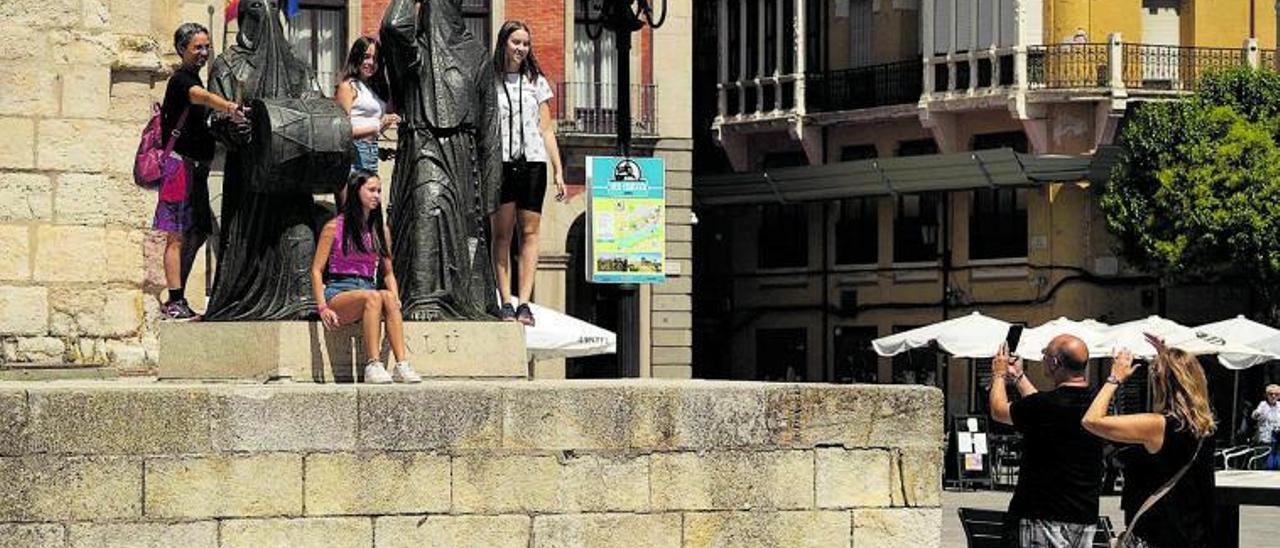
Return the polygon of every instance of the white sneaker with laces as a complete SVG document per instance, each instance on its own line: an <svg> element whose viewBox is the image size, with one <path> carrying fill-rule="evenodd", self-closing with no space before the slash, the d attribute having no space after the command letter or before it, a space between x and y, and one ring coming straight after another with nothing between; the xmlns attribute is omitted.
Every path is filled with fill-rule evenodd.
<svg viewBox="0 0 1280 548"><path fill-rule="evenodd" d="M365 367L364 372L364 383L369 384L388 384L393 382L393 378L386 370L381 361L370 361Z"/></svg>
<svg viewBox="0 0 1280 548"><path fill-rule="evenodd" d="M398 362L393 368L392 377L395 382L404 383L420 383L422 379L419 374L414 371L408 361Z"/></svg>

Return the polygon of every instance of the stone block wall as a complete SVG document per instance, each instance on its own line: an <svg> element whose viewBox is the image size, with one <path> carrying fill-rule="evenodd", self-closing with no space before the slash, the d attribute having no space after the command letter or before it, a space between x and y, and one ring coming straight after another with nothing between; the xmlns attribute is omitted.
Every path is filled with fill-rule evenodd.
<svg viewBox="0 0 1280 548"><path fill-rule="evenodd" d="M149 104L160 98L173 56L169 34L181 19L208 23L207 6L221 6L221 2L93 0L9 0L0 5L0 121L0 363L113 364L126 368L142 368L153 362L156 349L153 327L159 312L157 296L164 285L160 261L163 239L149 230L156 194L135 187L131 179L132 161L142 127L149 116Z"/></svg>
<svg viewBox="0 0 1280 548"><path fill-rule="evenodd" d="M6 384L0 388L0 546L314 546L711 547L940 547L942 395L933 388L668 381L553 382L457 382L404 387L196 385L105 383Z"/></svg>

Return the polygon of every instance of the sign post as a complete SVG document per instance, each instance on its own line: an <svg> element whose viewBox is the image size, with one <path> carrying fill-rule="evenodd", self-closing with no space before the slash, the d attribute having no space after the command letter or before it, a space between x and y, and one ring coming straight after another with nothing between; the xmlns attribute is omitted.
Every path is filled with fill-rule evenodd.
<svg viewBox="0 0 1280 548"><path fill-rule="evenodd" d="M586 162L588 193L586 278L591 283L618 284L621 290L617 347L620 375L624 377L640 377L640 369L638 284L665 282L666 252L665 227L665 166L663 158L587 157Z"/></svg>
<svg viewBox="0 0 1280 548"><path fill-rule="evenodd" d="M631 284L665 282L665 166L662 158L587 157L587 177L589 186L587 238L588 247L587 278L594 283Z"/></svg>

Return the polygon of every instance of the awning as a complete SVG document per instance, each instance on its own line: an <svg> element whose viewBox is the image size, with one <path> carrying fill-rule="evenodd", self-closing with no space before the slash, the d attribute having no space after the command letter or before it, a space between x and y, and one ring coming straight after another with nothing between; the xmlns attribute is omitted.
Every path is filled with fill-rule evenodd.
<svg viewBox="0 0 1280 548"><path fill-rule="evenodd" d="M1090 177L1091 156L1021 154L1007 148L998 149L945 154L851 161L814 166L779 168L758 172L700 177L694 186L699 205L721 205L808 202L890 194L987 188L1030 187L1056 182L1077 182Z"/></svg>

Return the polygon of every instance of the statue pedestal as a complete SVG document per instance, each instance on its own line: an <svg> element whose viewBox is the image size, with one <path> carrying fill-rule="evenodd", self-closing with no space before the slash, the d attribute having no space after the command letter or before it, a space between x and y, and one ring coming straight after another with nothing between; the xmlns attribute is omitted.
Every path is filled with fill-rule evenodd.
<svg viewBox="0 0 1280 548"><path fill-rule="evenodd" d="M320 322L280 321L276 322L218 322L160 323L159 378L163 380L227 380L262 381L287 378L297 382L353 382L364 375L359 370L367 360L364 354L361 328L357 323L328 332ZM522 325L514 322L405 322L405 337L409 361L424 378L473 379L526 379L529 373ZM389 347L384 341L381 352L384 362L392 362Z"/></svg>

